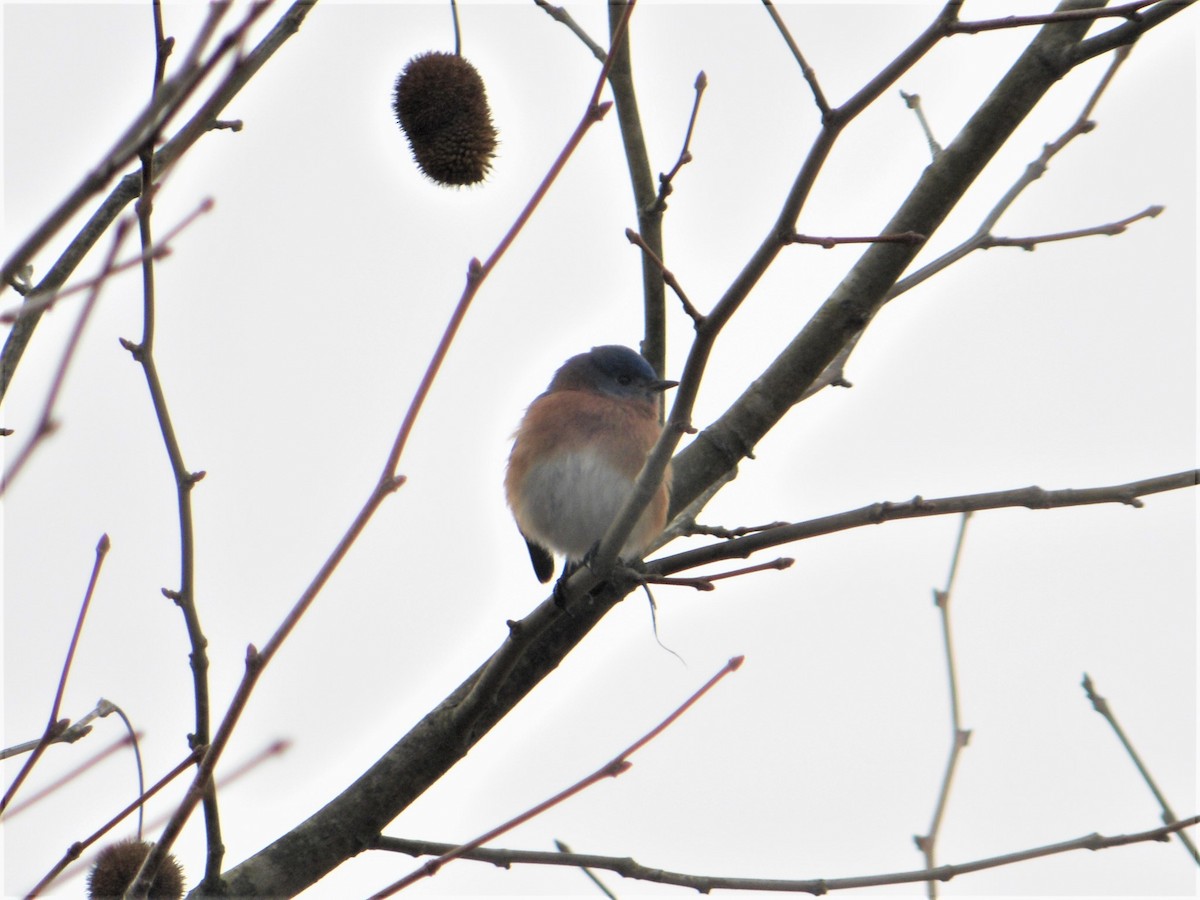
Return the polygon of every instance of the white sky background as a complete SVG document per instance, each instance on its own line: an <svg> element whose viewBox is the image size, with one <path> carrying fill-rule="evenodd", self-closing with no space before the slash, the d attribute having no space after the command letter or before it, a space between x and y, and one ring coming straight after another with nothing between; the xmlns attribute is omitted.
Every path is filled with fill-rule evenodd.
<svg viewBox="0 0 1200 900"><path fill-rule="evenodd" d="M394 76L414 53L454 47L445 4L322 5L223 114L246 128L207 135L170 176L156 203L160 235L209 196L216 207L180 237L158 271L157 361L188 467L209 472L194 492L199 610L209 643L215 721L240 680L246 644L264 644L369 494L409 399L462 288L468 259L489 254L581 116L599 66L575 37L531 3L463 6L464 54L483 73L502 144L487 186L456 191L436 187L417 173L389 106ZM794 568L726 581L712 594L657 588L659 634L686 666L655 644L644 597L632 594L539 688L385 833L443 841L464 841L569 785L639 737L736 653L746 666L634 759L634 768L505 836L499 846L629 855L648 865L705 874L833 878L921 867L911 835L927 831L951 738L941 635L930 589L943 586L959 520L945 516L844 533L781 549ZM1196 12L1192 9L1144 38L1094 114L1099 127L1064 151L995 231L1018 236L1100 225L1161 202L1167 211L1119 236L976 254L886 308L850 360L851 390L829 390L792 411L707 511L705 521L731 526L816 517L873 502L1024 487L1090 487L1170 473L1196 465ZM641 339L640 257L622 233L636 224L615 113L597 126L475 302L400 465L410 482L386 504L263 678L222 763L224 772L280 737L293 747L220 793L228 866L245 859L332 798L470 673L544 596L504 504L501 481L513 426L563 358L594 345ZM975 516L952 603L962 714L974 737L962 757L939 843L939 860L954 863L1081 836L1145 830L1159 823L1158 807L1078 682L1089 671L1180 816L1196 813L1196 495L1187 491L1150 496L1142 510L1113 506ZM141 372L116 340L141 336L140 279L132 273L107 286L57 408L62 429L42 446L5 500L3 743L40 734L100 533L113 539L61 710L76 719L102 696L122 705L139 728L150 782L183 758L194 715L183 618L158 590L179 585L175 490ZM692 148L666 215L667 262L700 308L710 308L769 228L819 123L799 70L760 4L643 4L634 15L635 78L655 172L674 164L701 68L709 79ZM4 248L12 248L93 164L147 99L154 60L149 5L3 4ZM812 235L878 232L930 160L915 118L892 89L843 135L799 224ZM794 336L862 250L789 247L720 339L699 399L695 424L709 424ZM1197 870L1175 842L1067 855L963 877L940 887L944 896L1194 896ZM935 5L782 5L781 10L833 103L843 101L923 29ZM5 828L3 893L20 893L134 794L133 760L121 753ZM896 85L920 94L938 139L947 144L1033 35L1022 31L954 37ZM920 257L924 262L964 239L1039 150L1073 122L1108 58L1074 70L1020 129ZM579 872L457 863L415 890L434 896L597 895ZM78 307L75 299L42 320L0 417L25 440ZM303 895L317 899L366 895L413 869L410 858L366 853ZM83 743L50 750L23 795L121 735L114 716ZM184 54L206 7L169 4L165 24ZM202 874L203 832L198 812L177 849L193 885ZM672 305L668 376L679 376L691 323ZM966 3L967 18L1048 10L1048 3ZM621 896L690 896L688 891L607 877ZM567 5L597 40L607 32L600 3ZM67 228L35 264L42 275L76 229ZM104 240L77 275L98 269ZM79 896L78 879L51 896Z"/></svg>

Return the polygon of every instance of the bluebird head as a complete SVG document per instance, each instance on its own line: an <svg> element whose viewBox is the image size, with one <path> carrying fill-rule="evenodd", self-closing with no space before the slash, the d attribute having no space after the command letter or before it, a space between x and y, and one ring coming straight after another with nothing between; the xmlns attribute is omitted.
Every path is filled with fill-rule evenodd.
<svg viewBox="0 0 1200 900"><path fill-rule="evenodd" d="M584 390L616 397L656 402L658 393L675 386L678 382L659 379L652 367L639 353L627 347L618 345L605 345L593 348L588 352L571 357L559 368L549 386L549 392L564 390Z"/></svg>

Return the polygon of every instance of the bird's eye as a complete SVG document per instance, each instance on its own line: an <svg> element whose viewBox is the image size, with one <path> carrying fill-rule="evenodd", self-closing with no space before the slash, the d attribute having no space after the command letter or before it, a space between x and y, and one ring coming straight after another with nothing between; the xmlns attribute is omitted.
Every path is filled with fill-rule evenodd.
<svg viewBox="0 0 1200 900"><path fill-rule="evenodd" d="M628 385L633 381L632 376L627 374L617 375L617 380L619 384L624 385Z"/></svg>

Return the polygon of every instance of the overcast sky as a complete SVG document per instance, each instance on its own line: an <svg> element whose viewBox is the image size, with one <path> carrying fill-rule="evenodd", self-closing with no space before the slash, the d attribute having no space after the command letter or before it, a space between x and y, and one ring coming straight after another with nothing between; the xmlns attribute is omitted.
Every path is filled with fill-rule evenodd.
<svg viewBox="0 0 1200 900"><path fill-rule="evenodd" d="M406 407L462 288L468 260L489 255L583 113L599 64L575 36L530 2L462 5L463 52L485 78L501 145L487 184L462 191L436 187L416 170L389 107L393 78L413 54L454 48L446 5L323 3L223 114L245 128L208 134L169 177L156 202L160 234L212 197L216 206L179 237L158 269L157 360L187 466L208 472L195 489L196 585L217 719L240 679L246 645L265 643L369 495ZM801 878L860 875L922 867L911 836L927 831L951 738L942 636L930 590L944 585L959 521L946 517L887 524L784 547L793 568L725 581L712 594L657 587L659 646L643 594L632 594L503 722L385 833L463 842L581 778L640 736L736 653L745 667L634 759L634 768L503 837L499 846L632 856L645 865L703 874ZM1092 488L1196 466L1196 10L1144 37L1095 112L1096 130L1072 143L995 230L1016 237L1101 225L1161 203L1167 211L1118 235L974 254L888 306L859 345L846 373L854 388L828 390L790 412L703 515L729 527L820 516L869 504L1027 486ZM641 260L623 230L637 225L615 114L597 125L475 301L399 468L410 480L382 509L260 682L219 773L284 738L292 747L220 793L228 867L250 856L339 793L503 642L506 624L544 600L500 488L513 427L564 358L595 345L641 340ZM996 511L972 519L952 603L963 725L971 729L939 840L939 861L962 862L1082 836L1146 830L1160 824L1160 809L1078 683L1090 672L1180 817L1197 813L1196 497L1186 490L1147 498L1146 506ZM138 726L150 781L184 757L194 716L183 619L159 589L179 587L175 487L141 372L117 340L141 337L140 279L130 273L105 288L56 409L61 429L41 447L4 501L4 745L36 737L44 724L99 535L112 540L60 714L77 719L105 696ZM760 3L680 4L643 0L632 21L638 97L655 173L675 163L700 69L709 76L688 164L678 176L665 221L667 263L701 310L712 306L768 231L820 123L799 69ZM154 63L150 5L3 4L3 241L6 255L83 176L147 100ZM896 89L888 91L841 139L800 219L800 231L826 235L878 233L930 161L924 135ZM805 324L862 250L792 246L780 257L716 346L694 415L699 428L717 418ZM1174 842L1068 855L963 877L940 887L944 896L1194 896L1198 869ZM935 4L794 4L779 8L833 103L846 99L926 27ZM24 893L60 856L134 796L133 761L120 753L5 827L4 895ZM920 96L937 139L947 145L1033 35L1023 30L953 37L896 84ZM1071 72L1019 129L917 260L927 262L966 238L1030 162L1075 119L1109 62L1102 57ZM455 863L418 889L433 896L597 895L581 873ZM79 308L77 298L44 318L14 379L0 422L26 439ZM364 896L414 869L413 860L376 852L350 861L304 897ZM82 743L49 751L24 796L120 735L113 717ZM168 3L164 18L182 56L206 11L201 3ZM667 376L677 378L691 339L691 321L671 305ZM203 830L198 813L177 847L192 885L203 872ZM966 2L965 17L1046 11L1050 4ZM620 896L687 896L686 891L608 877ZM607 32L600 3L567 4L597 41ZM75 222L34 259L40 277L79 227ZM95 274L107 245L103 240L76 275ZM164 816L183 785L148 810ZM78 878L51 896L79 897ZM255 41L286 7L265 15Z"/></svg>

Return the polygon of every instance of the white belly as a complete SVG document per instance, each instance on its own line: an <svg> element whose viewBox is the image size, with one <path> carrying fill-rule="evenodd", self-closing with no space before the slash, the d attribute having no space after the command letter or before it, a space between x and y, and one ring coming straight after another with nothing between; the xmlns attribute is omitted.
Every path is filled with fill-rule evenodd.
<svg viewBox="0 0 1200 900"><path fill-rule="evenodd" d="M525 477L523 495L524 502L517 516L521 530L531 539L577 562L600 540L627 497L632 485L628 479L593 452L581 450L559 455L551 461L530 468ZM627 545L622 552L641 550Z"/></svg>

